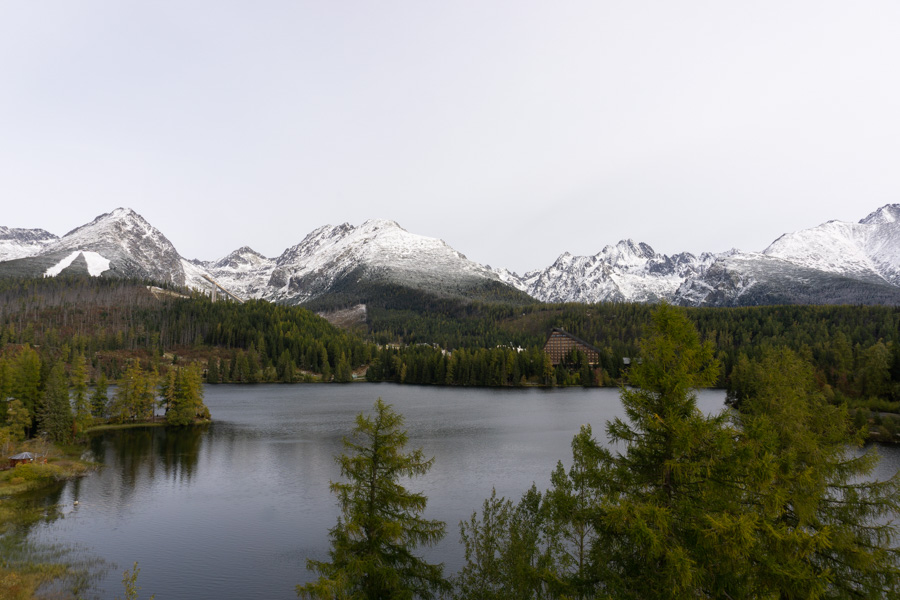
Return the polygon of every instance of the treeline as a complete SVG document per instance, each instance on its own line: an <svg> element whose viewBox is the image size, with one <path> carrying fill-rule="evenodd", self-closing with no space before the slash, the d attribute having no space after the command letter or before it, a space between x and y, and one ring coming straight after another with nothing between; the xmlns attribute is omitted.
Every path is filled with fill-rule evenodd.
<svg viewBox="0 0 900 600"><path fill-rule="evenodd" d="M146 367L138 360L131 361L120 378L113 394L109 394L109 383L103 373L90 386L88 361L83 354L73 352L66 346L59 350L35 349L27 344L23 346L5 346L0 356L0 447L36 436L45 436L50 440L58 442L77 442L91 426L108 422L119 423L153 421L158 408L164 410L165 422L170 425L187 425L198 419L208 419L210 415L203 401L202 374L196 365L184 367L168 366L163 374L153 365Z"/></svg>
<svg viewBox="0 0 900 600"><path fill-rule="evenodd" d="M110 379L120 379L131 360L136 357L154 363L164 361L165 354L198 353L208 359L213 380L227 382L302 381L304 370L328 380L338 372L344 380L352 369L368 364L377 347L358 336L338 329L306 309L255 301L245 303L213 302L200 294L184 297L151 294L147 282L96 278L49 278L38 280L0 280L0 346L27 344L56 351L65 346L90 358L91 375L103 374Z"/></svg>
<svg viewBox="0 0 900 600"><path fill-rule="evenodd" d="M543 304L498 296L497 301L467 301L386 285L371 285L346 298L368 302L366 327L353 331L340 330L305 308L252 301L242 304L217 302L195 293L187 298L149 293L146 282L95 278L51 278L36 280L0 280L0 346L26 344L53 352L65 346L88 359L88 378L120 379L131 360L139 358L149 365L176 361L201 362L209 382L241 382L350 381L365 372L367 380L422 384L496 386L541 385L616 385L626 379L626 360L640 356L638 342L649 323L652 305L618 303L584 304ZM871 306L767 306L746 308L693 308L686 311L703 339L712 342L723 367L715 385L733 390L735 369L774 347L787 347L810 361L834 402L847 402L874 410L900 412L900 308ZM552 328L559 327L598 347L600 364L589 366L576 354L562 365L551 366L541 350ZM337 307L335 298L318 301L319 308Z"/></svg>
<svg viewBox="0 0 900 600"><path fill-rule="evenodd" d="M650 321L653 305L616 303L584 304L545 304L509 306L472 303L467 306L448 304L446 313L431 313L383 308L369 310L371 331L381 340L394 339L414 343L437 342L441 349L465 348L468 352L460 362L474 366L464 372L475 373L475 385L515 385L522 380L511 375L516 367L532 383L565 385L584 384L586 379L577 363L547 373L537 353L554 327L562 328L599 348L601 361L591 376L591 384L612 385L624 380L626 359L640 356L638 342ZM900 412L900 308L879 306L765 306L741 308L692 308L685 311L704 340L712 342L723 367L714 385L731 389L734 369L747 360L756 360L772 348L787 347L808 360L834 400L860 404L876 410ZM469 384L472 379L446 379L452 356L443 355L443 366L437 355L441 351L403 346L387 358L378 355L376 378L401 382ZM512 361L509 348L525 348Z"/></svg>
<svg viewBox="0 0 900 600"><path fill-rule="evenodd" d="M605 369L589 365L584 354L574 350L563 363L553 366L549 356L538 346L526 350L507 347L469 349L464 347L449 353L438 347L421 344L413 347L399 348L384 348L374 356L366 375L368 381L389 381L398 383L501 387L533 385L555 386L570 385L595 386L616 384L607 376L604 380Z"/></svg>

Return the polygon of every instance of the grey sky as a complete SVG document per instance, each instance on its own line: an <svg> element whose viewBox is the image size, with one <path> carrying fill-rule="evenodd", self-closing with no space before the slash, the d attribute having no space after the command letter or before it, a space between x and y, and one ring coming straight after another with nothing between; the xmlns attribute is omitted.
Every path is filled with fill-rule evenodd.
<svg viewBox="0 0 900 600"><path fill-rule="evenodd" d="M548 266L562 251L590 255L624 237L646 242L660 252L761 250L780 234L834 219L855 220L900 197L900 1L636 1L312 2L4 0L0 7L0 225L45 228L59 235L119 205L132 207L165 233L184 256L215 259L244 244L274 257L320 225L387 217L418 234L442 238L473 260L518 271Z"/></svg>

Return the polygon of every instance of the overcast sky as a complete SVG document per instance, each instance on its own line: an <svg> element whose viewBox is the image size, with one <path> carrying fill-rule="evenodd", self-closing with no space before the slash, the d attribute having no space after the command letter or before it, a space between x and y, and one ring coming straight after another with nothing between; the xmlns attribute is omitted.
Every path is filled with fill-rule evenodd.
<svg viewBox="0 0 900 600"><path fill-rule="evenodd" d="M495 1L170 1L0 0L0 226L44 228L59 235L121 205L133 208L161 230L187 258L217 259L243 244L274 257L318 226L386 217L412 232L443 239L473 260L522 272L547 266L561 253L593 254L625 237L646 242L663 253L762 249L782 233L814 226L831 219L857 221L884 204L900 202L900 1L839 1Z"/></svg>

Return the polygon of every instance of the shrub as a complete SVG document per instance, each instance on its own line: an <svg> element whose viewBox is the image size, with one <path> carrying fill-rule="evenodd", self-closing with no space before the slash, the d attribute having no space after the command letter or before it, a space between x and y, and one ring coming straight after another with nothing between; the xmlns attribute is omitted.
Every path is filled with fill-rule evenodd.
<svg viewBox="0 0 900 600"><path fill-rule="evenodd" d="M25 481L43 481L55 479L59 473L59 469L53 465L34 463L23 463L18 465L13 469L14 477L20 477Z"/></svg>

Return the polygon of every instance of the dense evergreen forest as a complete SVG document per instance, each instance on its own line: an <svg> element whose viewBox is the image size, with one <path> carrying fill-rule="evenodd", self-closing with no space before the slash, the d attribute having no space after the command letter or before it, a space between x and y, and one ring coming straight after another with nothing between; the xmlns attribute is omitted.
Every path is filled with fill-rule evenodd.
<svg viewBox="0 0 900 600"><path fill-rule="evenodd" d="M199 364L208 383L233 383L367 380L422 384L505 386L534 385L617 385L626 379L626 360L639 356L638 342L650 321L652 306L639 304L545 304L507 300L468 302L397 288L373 288L367 298L366 322L352 329L339 329L305 308L258 301L213 303L206 297L180 290L149 291L147 282L96 278L0 279L0 357L10 357L26 345L40 356L43 387L53 364L61 360L71 372L74 357L86 357L89 381L119 379L134 360L163 376L170 365ZM703 339L713 344L722 367L716 386L728 388L735 399L740 398L742 366L774 348L787 347L814 364L817 380L830 399L879 411L900 412L900 308L848 306L772 306L745 308L687 309L687 313ZM574 353L566 364L553 366L541 348L553 327L560 327L600 349L600 365L588 365L581 354Z"/></svg>

